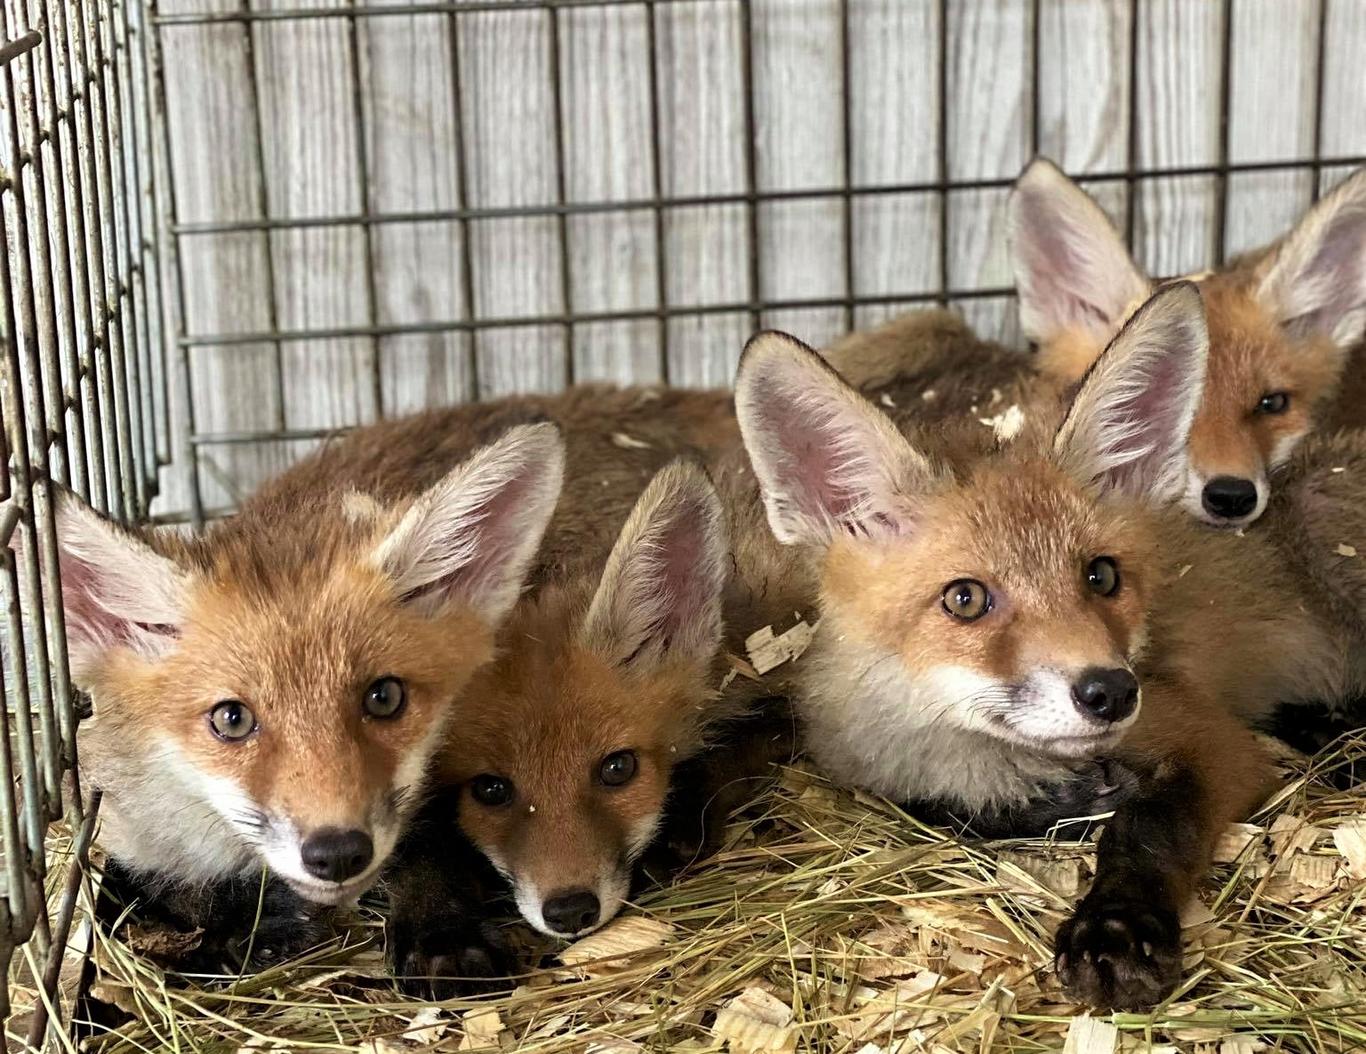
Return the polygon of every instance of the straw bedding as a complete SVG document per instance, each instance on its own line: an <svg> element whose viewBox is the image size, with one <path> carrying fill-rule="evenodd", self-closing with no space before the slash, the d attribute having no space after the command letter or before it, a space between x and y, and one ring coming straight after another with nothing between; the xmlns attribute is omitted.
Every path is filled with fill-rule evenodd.
<svg viewBox="0 0 1366 1054"><path fill-rule="evenodd" d="M218 1051L301 1049L389 1054L420 1049L612 1052L643 1050L818 1051L893 1054L917 1051L1203 1051L1238 1054L1267 1050L1321 1052L1366 1048L1366 794L1333 789L1366 769L1366 734L1314 760L1285 756L1285 786L1250 823L1229 830L1201 897L1186 913L1187 979L1174 997L1152 1014L1088 1015L1064 1001L1050 966L1050 935L1090 879L1095 842L1050 840L971 844L918 823L884 802L833 789L811 770L795 767L733 820L725 850L641 901L606 929L530 969L509 996L431 1004L403 999L384 975L381 914L362 906L347 934L304 958L254 976L195 985L155 966L157 956L174 950L175 936L126 926L116 936L82 927L97 966L90 994L122 1012L81 1044L103 1054L153 1050ZM19 970L16 1009L34 999Z"/></svg>

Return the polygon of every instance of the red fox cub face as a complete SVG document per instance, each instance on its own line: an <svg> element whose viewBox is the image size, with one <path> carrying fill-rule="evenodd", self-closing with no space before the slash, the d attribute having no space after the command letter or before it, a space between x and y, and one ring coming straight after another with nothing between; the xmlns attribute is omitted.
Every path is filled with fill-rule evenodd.
<svg viewBox="0 0 1366 1054"><path fill-rule="evenodd" d="M441 769L444 782L463 787L459 819L465 833L512 885L517 906L527 922L546 934L566 937L590 931L617 914L627 895L634 863L653 838L663 810L673 768L699 749L713 699L715 664L721 640L721 593L726 575L726 545L720 501L702 469L676 462L659 473L637 501L590 596L596 572L582 591L573 583L553 583L519 606L503 636L500 657L478 677L458 707Z"/></svg>
<svg viewBox="0 0 1366 1054"><path fill-rule="evenodd" d="M494 631L513 604L559 493L563 449L553 425L516 428L410 500L387 507L339 493L321 493L311 507L265 509L252 505L199 539L130 531L105 521L70 496L62 504L58 523L64 605L74 680L94 698L94 716L81 727L80 756L105 794L102 840L125 865L175 881L203 882L259 870L263 861L306 899L334 904L365 890L393 848L441 738L452 701L476 668L492 656Z"/></svg>
<svg viewBox="0 0 1366 1054"><path fill-rule="evenodd" d="M1211 336L1206 392L1191 431L1190 477L1182 502L1191 515L1216 526L1240 527L1260 517L1268 502L1270 473L1284 463L1337 387L1349 348L1361 338L1366 319L1366 171L1359 171L1314 206L1291 232L1269 250L1201 280ZM1078 378L1154 285L1129 256L1117 232L1097 204L1049 162L1038 159L1021 174L1010 202L1011 247L1024 332L1039 348L1041 369L1071 379Z"/></svg>
<svg viewBox="0 0 1366 1054"><path fill-rule="evenodd" d="M884 416L792 338L771 334L754 338L742 359L736 388L737 414L777 540L822 551L821 622L799 693L813 752L836 776L901 800L948 797L979 802L1020 797L1028 790L1028 758L1082 758L1114 745L1136 718L1143 699L1134 668L1145 644L1149 604L1162 567L1146 505L1178 499L1186 486L1186 432L1200 397L1207 343L1198 295L1188 282L1160 292L1136 314L1088 374L1063 421L1031 421L1026 433L956 472L934 463L909 443ZM1011 764L1000 764L1001 750L981 746L993 741L1019 750Z"/></svg>

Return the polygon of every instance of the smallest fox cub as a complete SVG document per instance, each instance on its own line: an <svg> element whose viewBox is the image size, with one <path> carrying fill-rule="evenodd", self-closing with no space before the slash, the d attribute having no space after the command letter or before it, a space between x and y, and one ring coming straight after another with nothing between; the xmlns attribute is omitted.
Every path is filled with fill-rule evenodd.
<svg viewBox="0 0 1366 1054"><path fill-rule="evenodd" d="M1349 351L1366 329L1366 169L1352 175L1320 200L1280 242L1199 279L1211 336L1204 394L1191 428L1189 480L1180 500L1187 513L1213 526L1241 527L1263 515L1270 493L1270 476L1330 409ZM1077 381L1155 286L1130 257L1120 236L1096 202L1052 164L1040 158L1024 169L1009 200L1009 233L1024 333L1039 349L1041 370L1067 381Z"/></svg>
<svg viewBox="0 0 1366 1054"><path fill-rule="evenodd" d="M604 562L591 556L550 576L519 604L504 629L499 656L476 676L456 711L433 778L439 794L420 819L387 882L392 896L391 957L399 981L411 990L445 996L461 989L448 977L506 974L505 957L483 923L491 881L478 877L480 855L501 875L522 918L542 934L559 938L580 937L613 918L625 903L649 849L652 875L660 863L685 863L709 842L708 815L720 819L726 804L769 771L768 762L792 757L794 733L779 713L751 710L744 690L721 693L722 600L730 565L723 508L713 484L700 467L678 460L660 471L641 494Z"/></svg>
<svg viewBox="0 0 1366 1054"><path fill-rule="evenodd" d="M85 773L103 792L101 839L121 871L182 924L216 927L215 920L182 916L239 898L214 897L214 886L257 882L266 868L288 886L275 929L252 946L281 953L315 932L299 927L301 901L330 905L351 901L370 886L403 833L456 700L477 668L492 658L495 631L516 600L560 491L564 446L553 424L515 428L460 463L432 456L417 463L401 445L378 443L363 429L306 460L248 500L237 515L195 538L167 530L135 531L108 522L69 494L61 501L57 526L65 619L74 682L92 697L94 715L79 726L79 750ZM226 929L251 929L256 901L244 917L227 920Z"/></svg>

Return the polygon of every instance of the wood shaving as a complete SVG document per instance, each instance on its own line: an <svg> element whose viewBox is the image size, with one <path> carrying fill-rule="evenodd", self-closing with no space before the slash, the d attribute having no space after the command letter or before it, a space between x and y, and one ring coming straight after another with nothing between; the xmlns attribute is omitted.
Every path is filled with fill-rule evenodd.
<svg viewBox="0 0 1366 1054"><path fill-rule="evenodd" d="M1001 413L989 418L979 418L980 423L991 428L999 442L1008 442L1014 439L1023 429L1025 422L1025 417L1021 408L1017 405L1012 405Z"/></svg>
<svg viewBox="0 0 1366 1054"><path fill-rule="evenodd" d="M896 408L896 403L888 393L883 393L880 398L881 404L889 408Z"/></svg>
<svg viewBox="0 0 1366 1054"><path fill-rule="evenodd" d="M500 1015L495 1008L472 1009L462 1015L463 1034L457 1049L463 1051L498 1047L501 1035L505 1027Z"/></svg>
<svg viewBox="0 0 1366 1054"><path fill-rule="evenodd" d="M1349 876L1359 880L1366 880L1366 815L1348 821L1333 830L1333 843L1346 862L1346 869Z"/></svg>
<svg viewBox="0 0 1366 1054"><path fill-rule="evenodd" d="M412 1048L392 1039L384 1037L370 1038L363 1042L360 1047L361 1054L411 1054ZM461 1049L467 1049L462 1045Z"/></svg>
<svg viewBox="0 0 1366 1054"><path fill-rule="evenodd" d="M615 919L599 930L575 942L561 952L559 958L575 977L590 978L609 976L618 971L631 955L660 948L667 944L674 932L674 927L656 920L638 916L628 916Z"/></svg>
<svg viewBox="0 0 1366 1054"><path fill-rule="evenodd" d="M611 440L614 445L623 449L650 449L652 444L622 432L616 432L611 435Z"/></svg>
<svg viewBox="0 0 1366 1054"><path fill-rule="evenodd" d="M762 1052L783 1052L796 1050L797 1031L792 1026L793 1012L789 1006L770 993L759 987L751 987L746 989L728 1003L718 1013L712 1030L716 1037L726 1042L730 1050L742 1054L758 1054Z"/></svg>
<svg viewBox="0 0 1366 1054"><path fill-rule="evenodd" d="M1340 542L1335 549L1336 554L1345 557L1355 557L1358 555L1357 550L1354 546Z"/></svg>
<svg viewBox="0 0 1366 1054"><path fill-rule="evenodd" d="M1112 1024L1083 1015L1072 1019L1067 1032L1062 1054L1117 1054L1120 1047L1120 1031Z"/></svg>
<svg viewBox="0 0 1366 1054"><path fill-rule="evenodd" d="M794 661L802 655L812 640L816 627L802 620L778 636L774 634L772 626L766 626L750 635L744 643L751 664L758 674L762 675L790 661Z"/></svg>
<svg viewBox="0 0 1366 1054"><path fill-rule="evenodd" d="M404 1034L405 1038L420 1044L427 1045L434 1043L446 1033L450 1025L440 1008L433 1006L422 1007L413 1017L408 1028Z"/></svg>
<svg viewBox="0 0 1366 1054"><path fill-rule="evenodd" d="M1346 468L1343 466L1333 466L1330 471L1334 474L1340 474L1346 472Z"/></svg>
<svg viewBox="0 0 1366 1054"><path fill-rule="evenodd" d="M1258 825L1246 823L1235 823L1229 825L1220 835L1214 846L1213 859L1216 863L1231 863L1237 861L1252 843L1261 839L1266 834L1265 829Z"/></svg>
<svg viewBox="0 0 1366 1054"><path fill-rule="evenodd" d="M1313 847L1322 832L1315 826L1309 823L1301 817L1293 815L1282 815L1275 818L1269 829L1273 850L1277 857L1277 869L1282 870L1289 867L1289 860L1295 853L1307 851Z"/></svg>
<svg viewBox="0 0 1366 1054"><path fill-rule="evenodd" d="M1076 899L1081 887L1081 862L1075 858L1051 859L1027 852L1005 850L999 854L996 875L997 882L1005 888L1019 892L1039 894L1041 888L1067 900Z"/></svg>
<svg viewBox="0 0 1366 1054"><path fill-rule="evenodd" d="M126 929L126 939L130 949L158 961L174 963L180 962L187 954L201 947L204 931L201 927L187 933L162 926L141 926L131 923Z"/></svg>
<svg viewBox="0 0 1366 1054"><path fill-rule="evenodd" d="M927 403L932 402L937 398L937 392L932 388L924 390L921 394L921 400Z"/></svg>

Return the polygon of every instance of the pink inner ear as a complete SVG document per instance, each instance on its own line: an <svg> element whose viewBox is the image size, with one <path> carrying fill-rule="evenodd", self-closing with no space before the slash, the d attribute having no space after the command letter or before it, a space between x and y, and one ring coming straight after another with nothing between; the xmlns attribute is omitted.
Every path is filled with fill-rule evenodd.
<svg viewBox="0 0 1366 1054"><path fill-rule="evenodd" d="M1117 484L1128 489L1139 489L1159 472L1174 450L1184 445L1188 426L1183 417L1187 405L1181 395L1189 383L1190 365L1187 355L1174 351L1156 356L1145 383L1131 396L1114 404L1108 413L1115 425L1106 432L1113 438L1108 450L1125 462L1113 468L1111 475Z"/></svg>
<svg viewBox="0 0 1366 1054"><path fill-rule="evenodd" d="M673 637L690 621L698 617L710 598L710 592L719 586L711 578L711 569L705 536L706 508L691 501L685 501L682 508L675 511L666 526L648 543L653 557L649 586L652 602L652 624L644 637L659 641L661 647L667 650Z"/></svg>
<svg viewBox="0 0 1366 1054"><path fill-rule="evenodd" d="M838 434L833 414L814 400L786 397L773 390L770 381L760 386L756 408L760 426L767 437L764 447L781 459L779 470L787 497L801 515L818 522L827 521L850 524L864 499L851 484L849 468L857 447L856 436Z"/></svg>
<svg viewBox="0 0 1366 1054"><path fill-rule="evenodd" d="M1298 294L1293 292L1284 297L1292 304L1306 300L1309 310L1287 320L1287 328L1298 337L1314 332L1331 332L1343 315L1366 302L1366 211L1358 209L1337 216L1324 237L1318 251L1295 280L1306 289Z"/></svg>
<svg viewBox="0 0 1366 1054"><path fill-rule="evenodd" d="M178 628L170 625L139 622L112 612L100 602L102 588L101 571L96 565L81 558L62 548L59 554L64 613L68 636L73 641L80 641L105 647L134 645L142 635L172 638L180 636Z"/></svg>
<svg viewBox="0 0 1366 1054"><path fill-rule="evenodd" d="M1036 298L1035 310L1059 324L1078 322L1094 329L1103 329L1113 324L1106 305L1099 304L1092 275L1098 265L1073 248L1081 239L1077 232L1065 224L1058 212L1047 207L1038 195L1021 191L1015 214L1028 230L1028 238L1017 242L1029 276L1030 291Z"/></svg>

